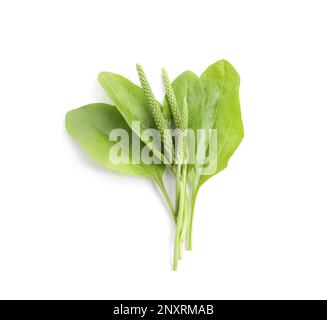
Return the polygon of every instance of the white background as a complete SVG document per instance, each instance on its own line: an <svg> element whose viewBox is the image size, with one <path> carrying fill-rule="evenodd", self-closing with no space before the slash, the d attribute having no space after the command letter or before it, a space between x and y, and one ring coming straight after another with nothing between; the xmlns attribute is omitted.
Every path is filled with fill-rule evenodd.
<svg viewBox="0 0 327 320"><path fill-rule="evenodd" d="M139 1L34 1L12 1L0 3L0 164L0 298L75 298L117 299L122 298L180 298L247 299L327 298L327 143L327 92L326 1ZM163 96L159 70L165 65L172 78L188 68L199 74L210 64L222 58L229 60L241 75L241 100L245 131L244 141L231 160L227 169L207 182L199 192L194 227L194 251L185 253L178 272L171 271L173 225L161 196L150 180L116 174L103 169L88 158L64 131L64 116L67 111L91 102L108 101L96 80L99 71L114 71L136 81L135 63L142 63L158 96Z"/></svg>

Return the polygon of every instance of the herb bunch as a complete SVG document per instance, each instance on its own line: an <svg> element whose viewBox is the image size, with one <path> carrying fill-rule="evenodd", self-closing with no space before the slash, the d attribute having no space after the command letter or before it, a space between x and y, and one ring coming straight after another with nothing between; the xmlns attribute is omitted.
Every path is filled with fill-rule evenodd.
<svg viewBox="0 0 327 320"><path fill-rule="evenodd" d="M231 156L239 145L243 137L243 127L239 99L239 86L240 80L238 74L231 64L225 60L220 60L207 68L200 77L189 71L184 72L171 83L166 70L162 68L162 78L166 94L164 101L160 103L155 97L142 67L137 65L137 71L141 87L119 75L108 72L100 73L98 80L114 104L94 103L68 112L66 116L66 127L69 134L78 141L84 150L94 159L109 169L128 174L151 177L161 190L166 201L175 224L175 241L173 259L173 269L177 271L178 261L182 255L183 243L188 251L192 249L192 231L195 203L199 189L208 179L225 168ZM163 180L165 170L170 170L175 175L175 203L170 199ZM128 142L136 137L139 139L139 147L155 160L151 162L140 159L135 163L135 148ZM115 129L124 129L129 139L118 142L110 138ZM155 129L159 132L162 145L155 143L146 134L148 129ZM118 144L122 161L116 162L108 155L117 149ZM191 132L204 134L194 136ZM137 120L139 127L133 126Z"/></svg>

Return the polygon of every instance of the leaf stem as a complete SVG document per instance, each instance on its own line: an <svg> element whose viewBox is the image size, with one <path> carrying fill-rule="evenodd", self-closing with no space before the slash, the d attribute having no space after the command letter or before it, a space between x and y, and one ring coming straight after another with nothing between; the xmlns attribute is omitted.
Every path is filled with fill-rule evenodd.
<svg viewBox="0 0 327 320"><path fill-rule="evenodd" d="M194 212L196 199L198 190L193 190L192 192L190 209L190 213L188 221L188 226L186 238L186 250L192 250L192 242L193 228Z"/></svg>
<svg viewBox="0 0 327 320"><path fill-rule="evenodd" d="M181 239L183 242L185 238L186 238L188 226L189 214L189 206L188 201L189 201L187 189L187 183L186 186L185 191L184 208L184 216L182 229L181 234Z"/></svg>
<svg viewBox="0 0 327 320"><path fill-rule="evenodd" d="M176 173L176 183L175 200L175 211L177 215L179 204L180 188L181 180L180 182L181 176L181 164L177 164Z"/></svg>
<svg viewBox="0 0 327 320"><path fill-rule="evenodd" d="M160 189L167 203L170 210L171 215L176 225L177 222L177 219L175 211L172 203L166 189L164 184L162 178L155 178L155 181Z"/></svg>
<svg viewBox="0 0 327 320"><path fill-rule="evenodd" d="M173 270L176 271L177 269L178 264L178 260L181 255L181 236L180 238L183 220L185 196L186 186L187 166L183 164L182 169L182 179L180 184L179 201L179 207L178 212L176 229L175 238L174 253Z"/></svg>

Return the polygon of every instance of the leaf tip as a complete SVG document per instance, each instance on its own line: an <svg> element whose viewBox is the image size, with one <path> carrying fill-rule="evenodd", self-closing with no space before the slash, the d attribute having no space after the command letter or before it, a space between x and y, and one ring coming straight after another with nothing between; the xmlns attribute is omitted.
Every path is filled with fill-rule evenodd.
<svg viewBox="0 0 327 320"><path fill-rule="evenodd" d="M101 72L99 73L97 78L99 83L100 83L105 80L107 73L108 72Z"/></svg>
<svg viewBox="0 0 327 320"><path fill-rule="evenodd" d="M67 112L65 116L65 126L66 130L70 135L71 133L71 123L73 110L71 110Z"/></svg>

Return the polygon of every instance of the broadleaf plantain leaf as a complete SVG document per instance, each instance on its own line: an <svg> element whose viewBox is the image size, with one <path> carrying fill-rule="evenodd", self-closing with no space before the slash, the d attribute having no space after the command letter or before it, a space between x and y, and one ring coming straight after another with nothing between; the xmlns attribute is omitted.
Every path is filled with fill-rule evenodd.
<svg viewBox="0 0 327 320"><path fill-rule="evenodd" d="M163 156L161 152L161 148L157 145L144 139L142 134L144 130L157 128L156 127L151 114L148 108L146 98L142 89L138 86L123 76L109 72L101 72L98 77L98 81L115 105L131 129L132 127L132 122L139 121L140 123L140 132L135 132L154 153L160 160L163 160Z"/></svg>
<svg viewBox="0 0 327 320"><path fill-rule="evenodd" d="M200 186L209 178L226 168L228 161L243 139L244 133L240 107L239 92L240 79L237 72L230 63L225 60L220 60L207 68L200 77L206 94L206 101L204 110L205 119L204 121L206 129L217 129L217 141L214 142L217 146L217 152L214 157L210 162L214 165L209 175L202 175L200 179ZM211 145L213 141L208 140Z"/></svg>
<svg viewBox="0 0 327 320"><path fill-rule="evenodd" d="M68 132L92 158L102 165L111 170L126 174L152 177L156 180L161 178L166 167L161 164L156 164L132 163L132 157L133 149L131 144L132 138L132 131L115 106L102 103L93 103L68 112L66 116L66 128ZM115 129L122 129L126 131L128 135L128 145L123 148L121 152L127 151L121 156L129 163L113 163L109 156L110 150L118 142L109 140L109 133ZM141 142L140 149L146 146ZM119 142L124 143L123 139Z"/></svg>

